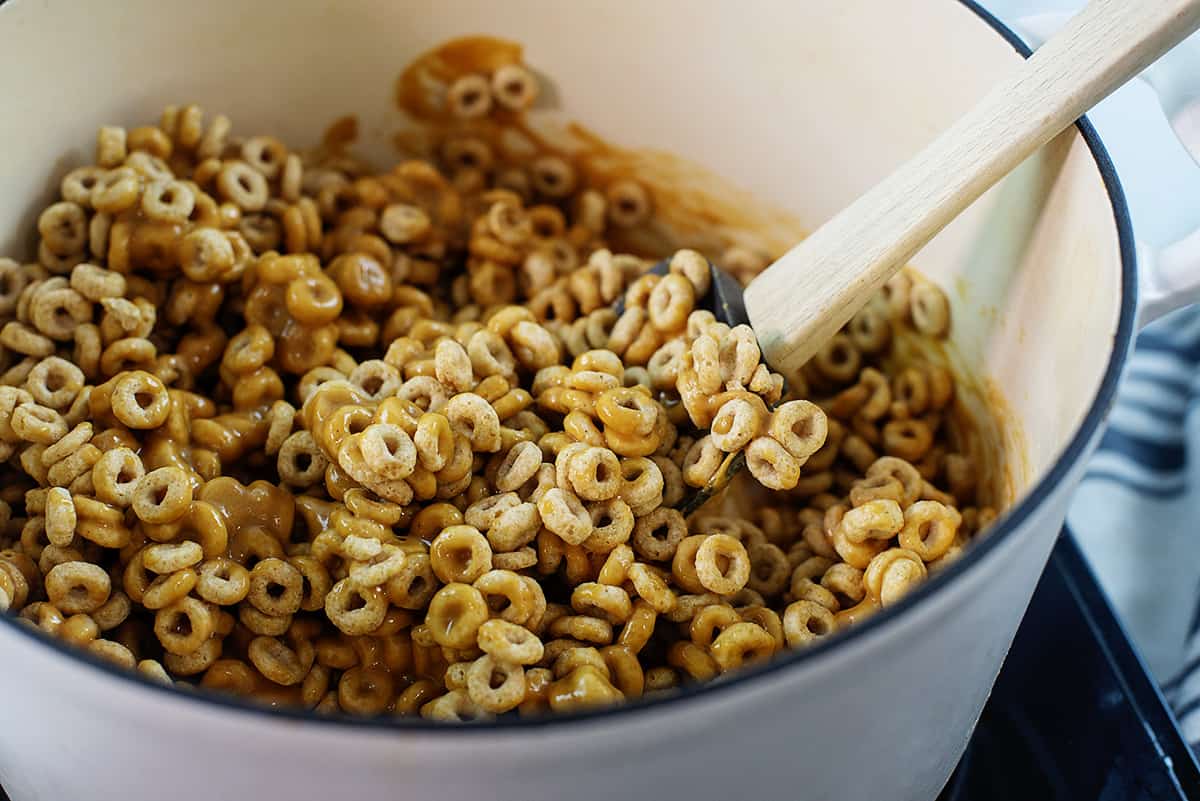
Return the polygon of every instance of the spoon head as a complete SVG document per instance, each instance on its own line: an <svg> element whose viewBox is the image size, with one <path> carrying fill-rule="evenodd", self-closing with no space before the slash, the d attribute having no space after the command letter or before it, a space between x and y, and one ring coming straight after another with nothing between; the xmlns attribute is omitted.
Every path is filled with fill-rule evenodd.
<svg viewBox="0 0 1200 801"><path fill-rule="evenodd" d="M727 272L709 263L711 280L709 291L702 297L697 299L696 308L711 311L717 320L732 327L742 324L749 325L750 321L745 309L742 285L736 278ZM677 509L685 515L690 514L728 486L730 480L745 466L745 453L740 451L728 455L707 485L699 489L688 487L689 491L677 505ZM669 260L662 260L648 272L658 275L666 275L669 270ZM624 295L613 306L618 315L625 311Z"/></svg>
<svg viewBox="0 0 1200 801"><path fill-rule="evenodd" d="M709 268L711 279L709 291L701 298L697 299L696 308L711 311L717 320L732 327L742 324L750 325L744 302L744 289L738 280L729 273L709 263ZM669 271L669 260L662 260L648 271L654 275L666 275ZM619 316L625 309L623 294L613 306Z"/></svg>

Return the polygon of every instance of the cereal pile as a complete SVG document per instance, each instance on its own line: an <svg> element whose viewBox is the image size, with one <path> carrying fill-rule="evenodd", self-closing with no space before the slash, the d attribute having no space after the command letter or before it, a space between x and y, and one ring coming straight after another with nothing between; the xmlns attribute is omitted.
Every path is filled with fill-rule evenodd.
<svg viewBox="0 0 1200 801"><path fill-rule="evenodd" d="M0 607L48 633L161 682L179 682L329 713L420 715L445 721L590 708L702 680L820 639L894 601L958 551L995 513L976 504L975 476L948 415L956 387L947 370L919 363L888 376L881 370L900 326L941 337L949 326L947 303L936 287L902 274L788 386L763 363L751 330L725 326L697 307L711 280L704 255L679 249L664 276L646 273L652 262L605 248L608 231L642 225L654 213L651 192L627 179L608 186L587 186L556 153L511 165L450 152L441 165L413 159L380 174L340 152L296 153L271 136L234 137L229 119L190 106L166 109L158 126L99 129L95 165L73 169L38 222L38 262L0 261ZM446 98L462 119L526 107L537 93L531 74L517 65L455 81ZM756 494L752 517L722 515L720 497L687 519L676 507L744 457L737 492Z"/></svg>

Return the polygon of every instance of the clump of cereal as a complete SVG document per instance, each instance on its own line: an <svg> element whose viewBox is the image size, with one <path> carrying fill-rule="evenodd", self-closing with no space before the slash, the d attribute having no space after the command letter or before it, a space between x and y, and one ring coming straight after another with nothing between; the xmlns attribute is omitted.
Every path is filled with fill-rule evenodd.
<svg viewBox="0 0 1200 801"><path fill-rule="evenodd" d="M925 363L884 370L898 329L944 337L950 323L946 299L934 286L902 274L815 357L789 391L764 362L751 329L726 326L698 307L709 288L709 262L699 251L676 249L663 276L647 273L651 261L609 248L608 235L653 219L652 194L631 178L596 183L562 154L547 151L516 158L471 135L468 124L516 118L537 99L537 80L522 64L506 63L449 79L444 106L463 127L439 145L441 164L409 159L382 173L339 152L298 153L271 136L234 137L230 120L192 106L168 107L157 125L99 130L95 163L66 174L57 200L39 217L37 262L0 261L0 610L145 676L331 713L412 714L442 720L574 710L671 690L816 641L896 600L954 556L996 513L976 503L978 479L950 414L955 384L948 371ZM722 514L711 504L688 519L677 508L687 493L706 486L741 458L761 500L751 517ZM749 278L766 260L735 247L728 255L738 274Z"/></svg>

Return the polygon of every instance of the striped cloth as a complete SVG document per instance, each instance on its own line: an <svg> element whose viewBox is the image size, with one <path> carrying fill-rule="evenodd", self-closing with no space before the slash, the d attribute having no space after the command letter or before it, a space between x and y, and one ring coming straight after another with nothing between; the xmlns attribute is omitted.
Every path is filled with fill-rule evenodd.
<svg viewBox="0 0 1200 801"><path fill-rule="evenodd" d="M1147 327L1138 338L1105 433L1070 509L1068 522L1118 610L1128 630L1176 712L1185 736L1194 748L1200 749L1200 458L1200 306L1181 310Z"/></svg>

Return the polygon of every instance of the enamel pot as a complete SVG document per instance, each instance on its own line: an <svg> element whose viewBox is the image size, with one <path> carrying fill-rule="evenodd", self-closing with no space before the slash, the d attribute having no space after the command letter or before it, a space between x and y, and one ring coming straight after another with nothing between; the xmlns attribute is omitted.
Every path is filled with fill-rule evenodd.
<svg viewBox="0 0 1200 801"><path fill-rule="evenodd" d="M1095 130L1085 121L1058 138L977 203L913 260L952 300L954 356L983 380L980 397L1002 405L993 443L1012 501L1001 519L958 560L896 604L831 640L707 686L602 712L448 727L410 719L334 720L159 686L84 655L0 615L0 782L14 801L400 799L560 801L594 799L928 801L940 791L965 747L1062 524L1069 498L1102 429L1138 319L1138 254L1118 179ZM90 158L97 125L153 122L163 104L193 102L229 114L242 131L270 132L301 145L342 114L358 116L362 147L385 156L400 116L392 102L395 76L416 55L451 38L483 32L523 43L527 61L554 81L555 114L582 121L611 142L673 153L705 167L811 230L927 142L1029 52L1017 37L972 2L849 0L660 0L644 3L455 0L120 0L8 0L0 10L0 253L30 256L26 234L62 173ZM1187 269L1149 275L1157 312L1189 297Z"/></svg>

